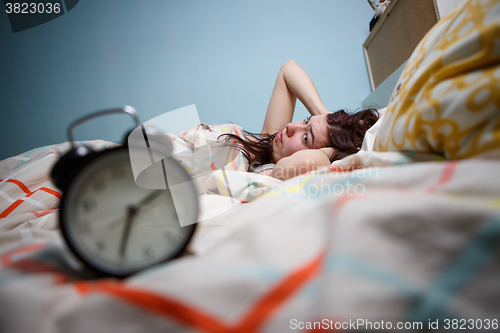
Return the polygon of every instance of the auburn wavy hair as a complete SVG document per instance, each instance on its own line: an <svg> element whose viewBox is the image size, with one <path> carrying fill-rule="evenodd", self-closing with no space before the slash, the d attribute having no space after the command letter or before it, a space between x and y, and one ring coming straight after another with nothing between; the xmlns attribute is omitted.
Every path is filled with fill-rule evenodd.
<svg viewBox="0 0 500 333"><path fill-rule="evenodd" d="M335 152L330 158L330 162L341 159L347 156L358 152L361 147L366 132L370 127L374 125L379 118L378 112L371 107L366 109L362 109L354 113L349 113L344 110L340 110L329 114L326 117L328 128L329 143L328 147L334 148ZM252 169L260 165L278 162L272 160L273 147L272 143L277 133L272 134L265 137L261 137L254 133L244 131L245 135L254 138L250 140L245 139L233 134L222 134L219 138L223 137L235 139L237 144L237 148L247 159Z"/></svg>

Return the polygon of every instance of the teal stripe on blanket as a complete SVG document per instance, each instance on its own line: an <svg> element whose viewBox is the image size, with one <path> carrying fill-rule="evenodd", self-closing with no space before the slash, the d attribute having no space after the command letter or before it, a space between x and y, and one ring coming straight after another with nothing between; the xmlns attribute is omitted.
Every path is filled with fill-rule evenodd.
<svg viewBox="0 0 500 333"><path fill-rule="evenodd" d="M417 154L417 152L402 152L403 156L391 164L394 166L397 166L410 162L412 158L414 158Z"/></svg>
<svg viewBox="0 0 500 333"><path fill-rule="evenodd" d="M44 146L42 147L36 148L29 151L25 153L22 157L27 158L33 153L39 151L50 152L51 150L47 148L50 146ZM21 165L30 160L22 160L18 162L12 169L16 168Z"/></svg>
<svg viewBox="0 0 500 333"><path fill-rule="evenodd" d="M402 173L410 168L414 168L417 164L413 164L403 165L397 168L370 168L360 169L356 171L341 171L315 175L306 182L302 187L302 191L288 192L285 190L282 191L283 194L300 199L320 199L328 195L340 196L346 194L348 190L352 193L357 193L362 191L355 186L362 180L389 177L393 177ZM329 183L332 178L333 182Z"/></svg>
<svg viewBox="0 0 500 333"><path fill-rule="evenodd" d="M417 289L412 286L410 282L405 280L396 273L387 268L382 267L378 264L372 263L362 258L348 255L338 254L333 254L328 256L325 267L328 272L335 271L344 271L375 281L380 284L386 286L386 288L394 290L403 297L404 297L410 302L414 302L418 295Z"/></svg>
<svg viewBox="0 0 500 333"><path fill-rule="evenodd" d="M316 175L305 183L301 189L303 191L295 191L291 192L287 191L287 188L282 188L281 193L288 196L293 197L300 199L320 199L326 195L335 195L340 196L346 193L348 189L353 191L350 187L354 186L359 182L368 177L365 176L352 176L338 181L331 184L317 184L323 179L327 176L321 175Z"/></svg>
<svg viewBox="0 0 500 333"><path fill-rule="evenodd" d="M430 287L423 295L421 300L417 303L416 307L409 315L409 320L420 321L426 321L429 319L452 319L455 317L449 312L448 305L454 295L470 281L471 281L478 272L483 269L497 252L500 246L500 217L497 216L486 222L485 222L468 244L449 264L441 273Z"/></svg>
<svg viewBox="0 0 500 333"><path fill-rule="evenodd" d="M218 155L214 154L198 162L193 164L192 169L193 170L194 170L204 165L209 164L214 161L217 156Z"/></svg>

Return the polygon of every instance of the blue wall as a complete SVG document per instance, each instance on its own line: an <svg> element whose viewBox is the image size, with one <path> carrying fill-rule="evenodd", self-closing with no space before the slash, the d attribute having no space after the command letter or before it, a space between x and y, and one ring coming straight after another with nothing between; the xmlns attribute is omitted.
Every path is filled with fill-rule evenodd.
<svg viewBox="0 0 500 333"><path fill-rule="evenodd" d="M0 160L39 146L66 141L66 127L73 119L97 110L129 104L135 107L143 121L180 107L196 103L201 122L210 123L234 122L253 132L260 131L275 79L281 65L289 59L294 59L310 74L327 109L357 108L370 91L362 45L369 33L368 27L373 11L365 0L316 0L188 1L153 0L147 1L117 0L81 0L75 8L55 20L28 30L12 33L6 13L0 12ZM89 123L76 133L77 139L101 139L121 142L122 135L134 124L124 116L111 116L101 121ZM297 110L295 120L305 118L307 112L301 105Z"/></svg>

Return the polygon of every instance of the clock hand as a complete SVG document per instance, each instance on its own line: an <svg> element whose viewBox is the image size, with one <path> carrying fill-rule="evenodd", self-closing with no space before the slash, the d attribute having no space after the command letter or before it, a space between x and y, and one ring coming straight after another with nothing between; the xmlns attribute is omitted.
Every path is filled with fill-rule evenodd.
<svg viewBox="0 0 500 333"><path fill-rule="evenodd" d="M126 245L127 244L133 219L136 214L138 210L138 208L134 205L130 205L132 206L128 206L128 209L126 219L126 223L122 236L119 249L120 257L123 259L125 253Z"/></svg>
<svg viewBox="0 0 500 333"><path fill-rule="evenodd" d="M146 204L153 200L164 192L165 190L156 190L152 192L142 199L134 204L128 206L128 208L126 220L126 224L123 232L119 250L121 258L123 259L125 252L126 245L128 240L133 219L140 209ZM168 194L171 196L169 189L167 189Z"/></svg>
<svg viewBox="0 0 500 333"><path fill-rule="evenodd" d="M171 192L167 183L167 189L165 190L163 189L154 191L146 197L137 203L136 204L137 209L141 208L141 205L145 205L147 203L151 201L159 195L164 193L168 196L167 197L166 201L170 203L175 204L174 203ZM179 221L179 219L176 210L174 206L173 213L175 215L174 219L175 221Z"/></svg>
<svg viewBox="0 0 500 333"><path fill-rule="evenodd" d="M136 209L138 210L139 209L144 205L148 203L154 199L158 196L161 195L164 190L158 190L151 192L151 193L141 200L133 205L132 206Z"/></svg>
<svg viewBox="0 0 500 333"><path fill-rule="evenodd" d="M120 244L119 251L121 258L123 259L125 253L126 245L127 244L133 220L135 216L143 205L151 201L155 198L162 193L163 190L156 190L148 195L137 203L128 206L125 227L122 236Z"/></svg>

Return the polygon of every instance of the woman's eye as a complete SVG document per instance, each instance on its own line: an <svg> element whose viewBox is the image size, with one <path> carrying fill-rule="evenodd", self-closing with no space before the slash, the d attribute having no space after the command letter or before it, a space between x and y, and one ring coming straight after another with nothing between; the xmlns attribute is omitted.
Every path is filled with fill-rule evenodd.
<svg viewBox="0 0 500 333"><path fill-rule="evenodd" d="M307 134L304 134L303 139L304 143L308 144L307 143L308 139L307 141L308 137L307 139Z"/></svg>

